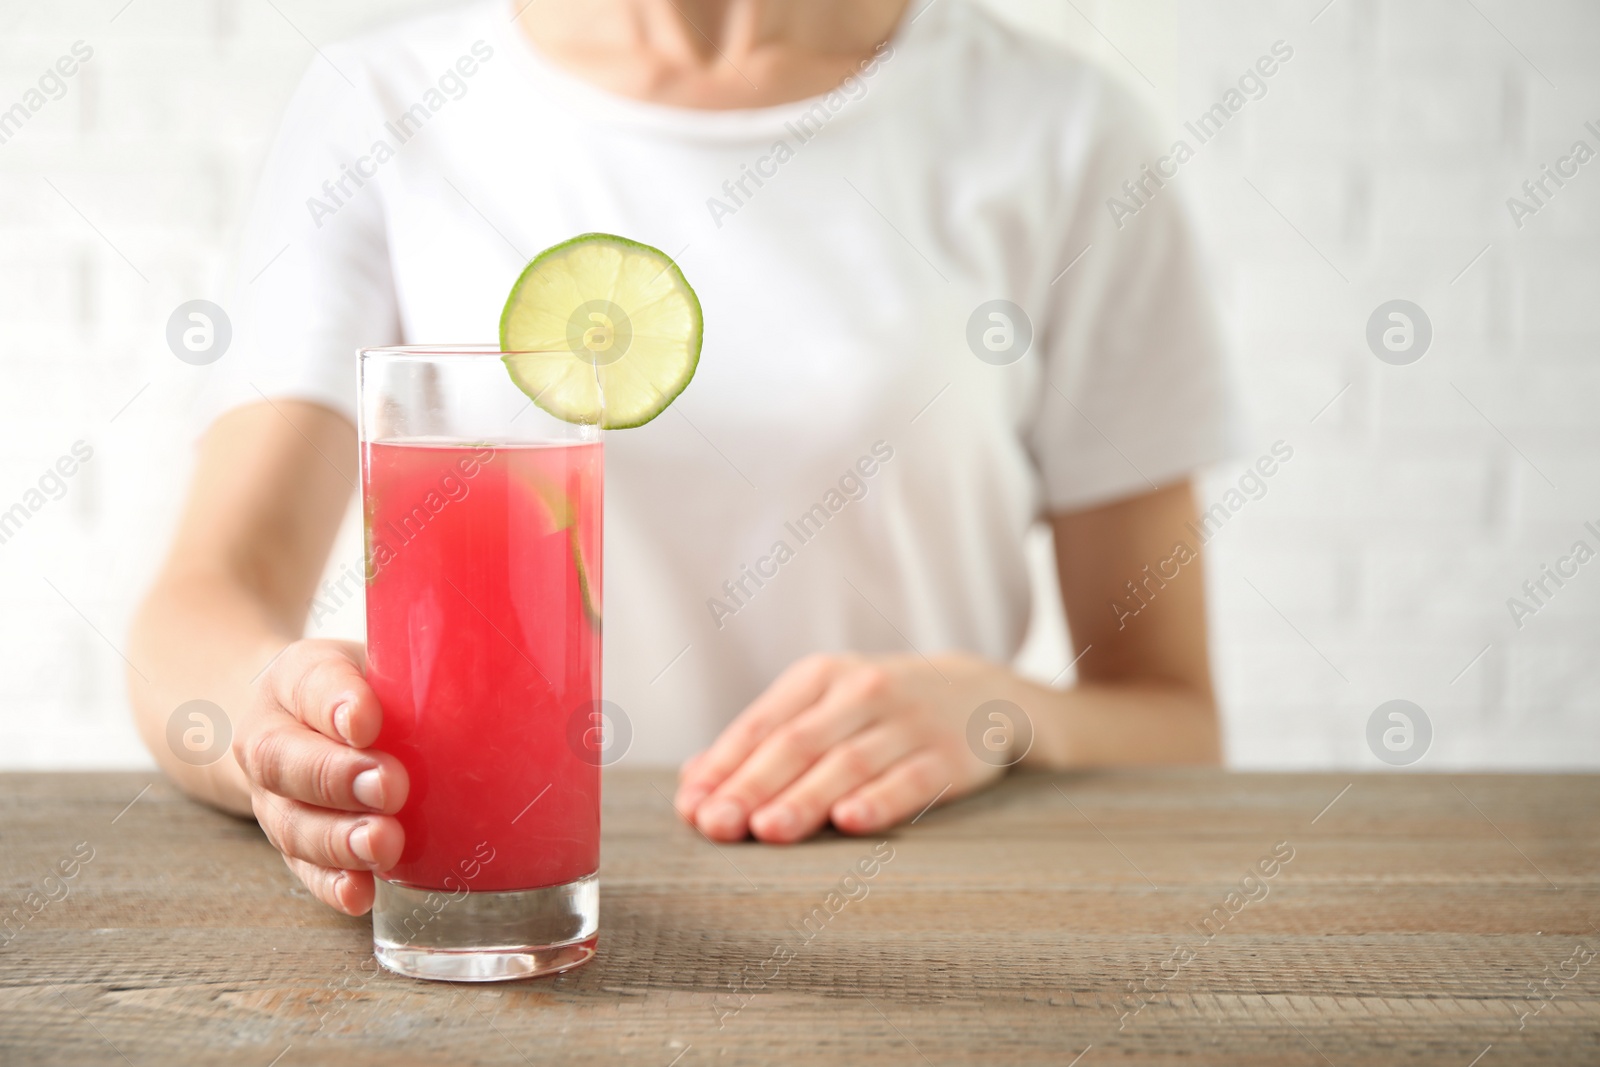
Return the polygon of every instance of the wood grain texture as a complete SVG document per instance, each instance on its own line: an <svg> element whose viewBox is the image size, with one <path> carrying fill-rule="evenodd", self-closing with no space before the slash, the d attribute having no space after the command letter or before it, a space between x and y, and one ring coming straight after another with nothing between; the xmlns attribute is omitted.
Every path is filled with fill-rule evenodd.
<svg viewBox="0 0 1600 1067"><path fill-rule="evenodd" d="M191 1065L630 1063L658 1067L710 1064L1166 1064L1447 1065L1600 1064L1600 776L1252 775L1199 771L1015 776L993 791L940 809L879 839L823 838L797 847L712 846L670 813L671 774L612 773L606 783L600 956L567 976L492 987L421 983L374 970L368 920L338 916L308 898L254 826L190 803L162 780L135 774L0 774L0 920L0 1065ZM883 839L894 858L834 914L827 895ZM1245 897L1227 897L1274 847L1294 857ZM81 841L95 854L63 887L44 881Z"/></svg>

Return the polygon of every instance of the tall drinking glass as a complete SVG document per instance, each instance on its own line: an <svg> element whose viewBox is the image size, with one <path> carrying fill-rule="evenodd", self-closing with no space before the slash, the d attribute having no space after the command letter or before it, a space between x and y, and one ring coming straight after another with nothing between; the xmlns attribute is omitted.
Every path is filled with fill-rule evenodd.
<svg viewBox="0 0 1600 1067"><path fill-rule="evenodd" d="M375 747L398 757L410 775L410 794L398 816L406 835L400 863L378 875L373 917L375 955L388 969L420 978L478 982L528 977L578 966L594 954L597 937L600 779L602 444L599 427L558 421L531 403L514 385L500 352L489 346L369 348L359 353L359 397L366 554L368 680L382 705L383 727Z"/></svg>

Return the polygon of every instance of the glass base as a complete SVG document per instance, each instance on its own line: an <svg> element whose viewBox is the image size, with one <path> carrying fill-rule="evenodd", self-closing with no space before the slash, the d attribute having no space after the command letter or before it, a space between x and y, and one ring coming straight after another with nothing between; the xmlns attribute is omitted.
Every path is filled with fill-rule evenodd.
<svg viewBox="0 0 1600 1067"><path fill-rule="evenodd" d="M373 911L374 955L384 968L419 979L467 982L507 981L557 973L584 964L595 954L598 928L598 876L592 874L567 884L520 891L484 892L429 890L409 887L377 878Z"/></svg>

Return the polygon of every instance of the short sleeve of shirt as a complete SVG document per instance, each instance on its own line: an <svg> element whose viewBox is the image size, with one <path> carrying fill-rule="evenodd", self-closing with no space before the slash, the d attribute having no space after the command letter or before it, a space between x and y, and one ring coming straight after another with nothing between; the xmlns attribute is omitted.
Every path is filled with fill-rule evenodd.
<svg viewBox="0 0 1600 1067"><path fill-rule="evenodd" d="M361 89L360 63L343 49L327 49L328 59L315 58L291 101L257 189L242 240L231 298L225 308L233 322L233 340L201 391L197 414L206 424L228 408L263 399L294 398L316 402L356 419L356 350L361 347L399 343L401 331L379 187L354 169L382 124L370 94Z"/></svg>
<svg viewBox="0 0 1600 1067"><path fill-rule="evenodd" d="M1193 470L1234 453L1236 437L1231 381L1211 295L1182 196L1183 168L1173 157L1173 145L1151 134L1148 119L1129 97L1102 80L1090 99L1080 134L1065 147L1066 218L1057 228L1041 337L1045 381L1028 444L1040 473L1046 511L1066 511L1091 506L1182 480Z"/></svg>

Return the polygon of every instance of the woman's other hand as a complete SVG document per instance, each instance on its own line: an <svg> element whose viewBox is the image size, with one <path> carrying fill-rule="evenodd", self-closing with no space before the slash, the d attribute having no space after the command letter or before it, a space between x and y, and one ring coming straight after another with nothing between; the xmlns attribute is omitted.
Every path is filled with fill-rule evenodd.
<svg viewBox="0 0 1600 1067"><path fill-rule="evenodd" d="M735 841L749 834L769 843L795 842L813 835L829 822L850 835L873 833L911 819L936 801L944 802L980 789L999 778L1005 768L980 758L967 745L967 724L974 711L987 701L1006 696L1014 683L1010 671L963 654L927 659L917 656L812 655L792 665L726 729L710 748L683 765L675 807L713 841Z"/></svg>

